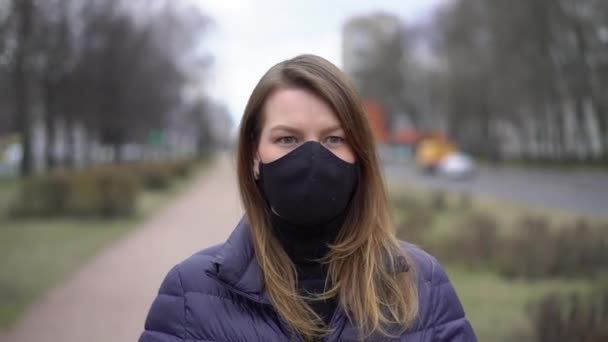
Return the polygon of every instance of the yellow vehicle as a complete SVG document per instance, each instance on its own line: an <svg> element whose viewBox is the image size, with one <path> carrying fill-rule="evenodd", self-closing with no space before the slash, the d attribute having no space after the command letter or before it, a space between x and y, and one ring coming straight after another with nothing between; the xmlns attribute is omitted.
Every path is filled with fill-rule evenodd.
<svg viewBox="0 0 608 342"><path fill-rule="evenodd" d="M457 151L456 146L448 141L446 138L439 136L425 138L420 142L416 150L416 164L425 171L430 172L435 172L441 160L446 156Z"/></svg>

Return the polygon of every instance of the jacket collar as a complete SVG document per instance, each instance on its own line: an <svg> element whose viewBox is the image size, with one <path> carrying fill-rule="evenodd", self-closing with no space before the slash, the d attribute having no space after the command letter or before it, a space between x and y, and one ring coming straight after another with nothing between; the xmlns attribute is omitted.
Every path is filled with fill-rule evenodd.
<svg viewBox="0 0 608 342"><path fill-rule="evenodd" d="M261 268L256 259L250 224L244 215L230 236L222 246L215 258L211 261L212 265L209 275L221 282L234 292L242 295L256 302L267 304L272 304L265 288L263 276ZM409 266L405 259L401 257L394 261L393 265L387 262L387 267L390 267L392 271L397 273L409 271Z"/></svg>
<svg viewBox="0 0 608 342"><path fill-rule="evenodd" d="M266 304L270 304L270 300L264 286L263 274L255 256L254 246L249 223L245 216L240 221L230 236L218 252L216 256L212 261L211 276L215 278L228 287L232 291L258 302Z"/></svg>

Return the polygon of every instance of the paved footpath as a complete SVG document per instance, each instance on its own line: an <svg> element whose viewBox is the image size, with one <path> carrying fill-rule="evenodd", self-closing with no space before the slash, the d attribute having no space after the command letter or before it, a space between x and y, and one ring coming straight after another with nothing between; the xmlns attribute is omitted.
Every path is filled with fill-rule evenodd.
<svg viewBox="0 0 608 342"><path fill-rule="evenodd" d="M143 328L145 316L163 278L172 266L203 248L224 241L237 223L242 213L238 197L233 157L222 154L212 166L173 202L154 215L137 230L90 261L62 285L52 290L39 302L33 305L24 316L11 330L0 335L0 342L135 342Z"/></svg>

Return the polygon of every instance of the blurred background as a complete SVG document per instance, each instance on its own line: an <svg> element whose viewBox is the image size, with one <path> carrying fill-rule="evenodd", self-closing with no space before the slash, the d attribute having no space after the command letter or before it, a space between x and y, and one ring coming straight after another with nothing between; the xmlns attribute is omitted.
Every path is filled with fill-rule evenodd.
<svg viewBox="0 0 608 342"><path fill-rule="evenodd" d="M275 63L302 53L320 54L344 69L362 95L385 168L399 237L417 244L439 258L447 270L481 341L608 341L608 2L603 0L396 0L320 2L173 0L0 0L0 341L105 341L133 341L143 328L142 320L168 267L207 245L224 240L240 217L232 156L236 129L248 97L262 74ZM110 332L100 322L114 322Z"/></svg>

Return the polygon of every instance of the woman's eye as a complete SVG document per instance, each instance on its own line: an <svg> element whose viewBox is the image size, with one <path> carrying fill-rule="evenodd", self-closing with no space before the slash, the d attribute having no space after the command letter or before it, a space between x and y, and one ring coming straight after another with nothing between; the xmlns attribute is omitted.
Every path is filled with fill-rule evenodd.
<svg viewBox="0 0 608 342"><path fill-rule="evenodd" d="M337 136L331 136L327 138L326 139L326 143L333 145L337 144L341 144L344 142L344 138Z"/></svg>
<svg viewBox="0 0 608 342"><path fill-rule="evenodd" d="M277 143L284 144L288 145L293 144L297 142L297 140L295 137L291 136L287 136L285 137L281 137L277 139L276 140Z"/></svg>

